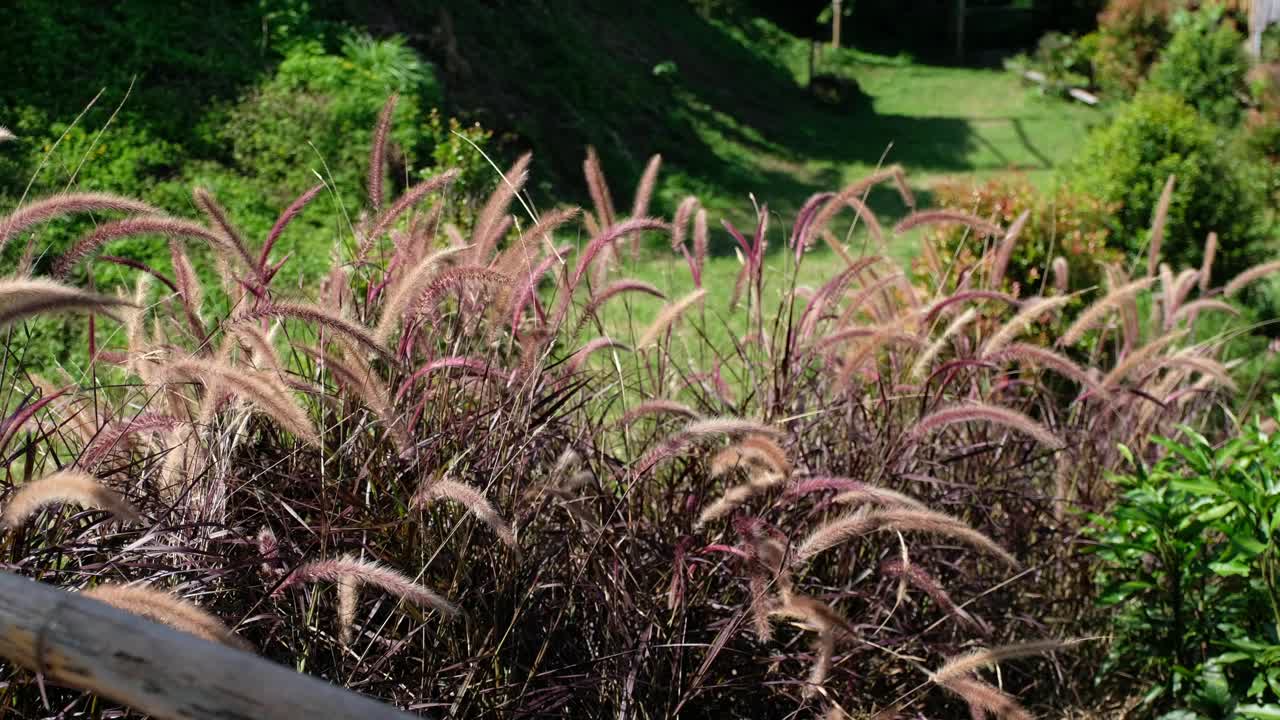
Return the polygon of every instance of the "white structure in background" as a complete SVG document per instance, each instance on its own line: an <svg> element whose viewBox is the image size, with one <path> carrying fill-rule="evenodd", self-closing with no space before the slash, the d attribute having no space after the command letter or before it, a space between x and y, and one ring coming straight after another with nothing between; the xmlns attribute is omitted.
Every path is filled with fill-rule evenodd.
<svg viewBox="0 0 1280 720"><path fill-rule="evenodd" d="M1280 0L1249 0L1249 38L1248 47L1250 52L1256 57L1261 54L1261 48L1262 34L1267 27L1274 23L1280 22Z"/></svg>

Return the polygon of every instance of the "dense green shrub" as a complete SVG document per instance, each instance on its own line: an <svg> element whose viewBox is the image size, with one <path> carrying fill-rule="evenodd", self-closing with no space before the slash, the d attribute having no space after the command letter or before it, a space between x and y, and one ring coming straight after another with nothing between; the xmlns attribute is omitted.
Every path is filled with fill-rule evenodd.
<svg viewBox="0 0 1280 720"><path fill-rule="evenodd" d="M1094 131L1069 174L1073 186L1109 204L1119 205L1115 215L1120 245L1135 253L1145 252L1154 210L1169 174L1177 178L1166 222L1163 256L1174 266L1198 266L1206 234L1214 230L1221 238L1213 277L1218 281L1270 255L1261 241L1265 236L1264 193L1255 168L1223 134L1182 99L1166 93L1143 92L1109 124Z"/></svg>
<svg viewBox="0 0 1280 720"><path fill-rule="evenodd" d="M1169 38L1169 19L1171 4L1169 0L1111 0L1100 15L1094 66L1097 83L1106 95L1122 98L1135 94Z"/></svg>
<svg viewBox="0 0 1280 720"><path fill-rule="evenodd" d="M1070 88L1091 85L1093 46L1088 42L1083 42L1063 33L1049 32L1041 38L1034 53L1030 55L1018 55L1005 63L1008 68L1017 72L1034 71L1044 76L1044 83L1040 86L1043 93L1052 95L1065 96Z"/></svg>
<svg viewBox="0 0 1280 720"><path fill-rule="evenodd" d="M304 169L322 164L338 184L348 186L351 181L362 176L364 148L368 148L377 116L389 93L399 93L393 136L399 157L393 159L392 178L404 182L404 169L415 166L431 149L432 143L421 123L426 108L439 101L440 90L432 69L398 38L377 41L355 35L344 40L340 54L329 53L318 40L296 43L281 63L275 75L230 111L221 132L239 169L288 193L296 194L316 180Z"/></svg>
<svg viewBox="0 0 1280 720"><path fill-rule="evenodd" d="M1005 273L1005 285L1024 295L1036 292L1045 287L1052 293L1053 279L1046 276L1055 257L1066 258L1069 269L1069 287L1072 291L1097 286L1101 280L1101 263L1121 258L1121 254L1107 244L1111 236L1110 217L1115 208L1063 185L1051 193L1042 193L1024 176L996 177L985 181L960 180L943 183L935 187L934 199L940 206L963 211L1007 225L1011 223L1024 211L1030 212L1027 222L1020 233ZM962 267L970 266L982 256L986 242L963 227L949 226L935 232L934 239L939 253Z"/></svg>
<svg viewBox="0 0 1280 720"><path fill-rule="evenodd" d="M1159 441L1170 451L1150 468L1138 460L1131 475L1114 478L1125 494L1109 513L1094 516L1091 531L1099 564L1100 604L1112 609L1112 640L1107 668L1122 674L1130 692L1134 675L1154 685L1143 699L1147 710L1184 708L1179 718L1212 717L1271 718L1280 714L1280 643L1276 636L1280 615L1280 552L1275 541L1280 522L1280 436L1250 423L1236 437L1218 448L1196 432L1184 428L1185 441Z"/></svg>
<svg viewBox="0 0 1280 720"><path fill-rule="evenodd" d="M1243 38L1231 23L1223 21L1221 9L1207 9L1194 13L1182 11L1174 15L1175 34L1151 72L1149 83L1151 87L1180 96L1210 120L1221 125L1232 126L1239 121L1248 62L1243 49Z"/></svg>

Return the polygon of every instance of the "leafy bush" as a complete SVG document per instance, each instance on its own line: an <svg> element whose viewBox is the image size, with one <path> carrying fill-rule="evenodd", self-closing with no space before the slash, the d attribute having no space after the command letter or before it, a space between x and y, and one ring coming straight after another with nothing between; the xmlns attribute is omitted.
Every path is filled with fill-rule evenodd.
<svg viewBox="0 0 1280 720"><path fill-rule="evenodd" d="M1228 22L1223 20L1221 8L1211 8L1194 13L1181 11L1174 15L1174 36L1162 53L1149 78L1150 87L1179 96L1196 108L1203 116L1220 125L1233 127L1239 120L1248 62L1243 49L1244 37Z"/></svg>
<svg viewBox="0 0 1280 720"><path fill-rule="evenodd" d="M1097 45L1093 60L1096 81L1105 95L1121 99L1129 97L1137 92L1158 55L1169 39L1170 0L1110 0L1098 19Z"/></svg>
<svg viewBox="0 0 1280 720"><path fill-rule="evenodd" d="M1142 699L1148 710L1184 708L1209 718L1271 718L1280 714L1280 555L1277 545L1280 519L1280 439L1271 420L1269 431L1254 423L1243 426L1235 438L1218 447L1190 428L1183 428L1183 441L1159 440L1168 452L1153 464L1135 458L1133 473L1114 479L1125 494L1109 512L1092 516L1102 606L1112 609L1113 635L1107 669L1121 675L1129 688L1135 676L1155 685ZM1280 418L1280 398L1276 398L1275 413Z"/></svg>
<svg viewBox="0 0 1280 720"><path fill-rule="evenodd" d="M390 92L401 95L395 109L393 180L403 183L405 170L417 167L429 154L438 137L429 135L423 121L425 109L438 102L440 90L433 71L399 38L376 40L352 35L343 42L340 54L331 54L316 40L298 42L291 48L273 77L230 110L217 133L228 146L238 169L282 194L274 200L284 203L314 182L315 177L299 170L325 165L339 186L350 187L358 180L364 148L368 147L379 110Z"/></svg>
<svg viewBox="0 0 1280 720"><path fill-rule="evenodd" d="M1270 258L1270 249L1263 241L1268 227L1262 185L1257 180L1257 166L1241 156L1237 147L1182 99L1166 93L1143 92L1109 124L1092 132L1079 158L1068 171L1072 186L1108 204L1116 204L1117 245L1136 255L1146 252L1151 221L1168 176L1175 175L1176 180L1164 230L1163 255L1174 266L1194 264L1209 232L1217 232L1221 239L1213 273L1215 283L1254 263Z"/></svg>
<svg viewBox="0 0 1280 720"><path fill-rule="evenodd" d="M1007 67L1016 72L1035 71L1044 76L1044 83L1040 86L1043 93L1065 97L1070 89L1090 85L1091 81L1093 55L1097 50L1088 43L1083 43L1068 35L1056 32L1050 32L1042 36L1034 53L1030 56L1019 55L1006 62Z"/></svg>
<svg viewBox="0 0 1280 720"><path fill-rule="evenodd" d="M1062 257L1068 265L1068 292L1098 286L1104 265L1118 261L1124 254L1109 246L1111 217L1116 208L1064 185L1049 193L1041 193L1024 175L998 177L983 181L957 180L935 185L934 198L938 205L1009 224L1026 210L1030 214L1019 235L1005 270L1003 286L1018 294L1056 291L1051 267L1056 257ZM977 236L966 226L940 228L932 237L943 257L954 261L958 268L973 267L985 252L990 241Z"/></svg>

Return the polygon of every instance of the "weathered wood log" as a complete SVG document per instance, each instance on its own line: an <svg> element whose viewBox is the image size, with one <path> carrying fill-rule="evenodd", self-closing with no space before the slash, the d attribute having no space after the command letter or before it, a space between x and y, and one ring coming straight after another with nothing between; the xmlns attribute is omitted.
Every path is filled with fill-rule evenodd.
<svg viewBox="0 0 1280 720"><path fill-rule="evenodd" d="M415 716L245 652L225 647L126 613L98 601L6 572L0 572L0 654L23 667L42 672L48 681L90 691L157 718L239 720L315 718L341 718L353 720L404 720Z"/></svg>

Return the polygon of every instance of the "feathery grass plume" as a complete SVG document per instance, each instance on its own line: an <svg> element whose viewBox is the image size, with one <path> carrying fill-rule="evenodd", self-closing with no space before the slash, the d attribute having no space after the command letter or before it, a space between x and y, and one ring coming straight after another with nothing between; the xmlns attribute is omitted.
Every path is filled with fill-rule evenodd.
<svg viewBox="0 0 1280 720"><path fill-rule="evenodd" d="M30 382L45 396L52 396L54 407L81 441L87 443L99 432L98 418L100 412L104 409L90 399L64 395L62 389L75 386L76 382L64 368L58 366L57 371L61 377L62 385L56 385L34 372L27 372Z"/></svg>
<svg viewBox="0 0 1280 720"><path fill-rule="evenodd" d="M636 292L645 294L665 300L665 294L650 283L631 279L622 279L612 283L599 292L593 294L587 305L583 310L578 322L570 336L576 336L587 322L598 313L599 309L612 298L628 292Z"/></svg>
<svg viewBox="0 0 1280 720"><path fill-rule="evenodd" d="M1069 291L1070 283L1069 263L1064 256L1056 256L1051 264L1051 268L1053 275L1053 281L1055 289L1058 293L1066 295Z"/></svg>
<svg viewBox="0 0 1280 720"><path fill-rule="evenodd" d="M245 323L232 324L227 329L229 334L239 340L242 346L248 351L250 360L257 369L273 371L283 378L288 376L282 364L269 334L253 324Z"/></svg>
<svg viewBox="0 0 1280 720"><path fill-rule="evenodd" d="M923 347L923 341L918 337L909 333L896 331L887 326L876 330L862 342L849 350L840 368L836 382L839 387L848 387L857 373L862 370L868 361L877 361L877 353L887 345L905 345L915 348ZM842 333L837 333L828 339L837 339Z"/></svg>
<svg viewBox="0 0 1280 720"><path fill-rule="evenodd" d="M975 401L969 401L938 410L921 419L908 431L907 436L912 442L917 442L931 432L956 423L978 421L990 423L1021 432L1035 439L1043 445L1056 450L1064 448L1064 443L1041 425L1022 413L1008 408Z"/></svg>
<svg viewBox="0 0 1280 720"><path fill-rule="evenodd" d="M332 331L349 340L353 341L364 348L375 352L385 357L391 357L391 352L365 327L317 305L306 303L277 302L272 301L237 315L232 320L237 323L266 318L294 319L310 323Z"/></svg>
<svg viewBox="0 0 1280 720"><path fill-rule="evenodd" d="M616 217L613 202L601 165L598 154L593 146L588 146L583 165L584 175L596 214L596 219L599 226L605 228L616 223Z"/></svg>
<svg viewBox="0 0 1280 720"><path fill-rule="evenodd" d="M435 278L438 265L446 258L464 250L466 246L443 249L425 257L403 275L402 279L394 285L385 302L377 325L373 333L373 338L380 344L386 343L391 337L397 325L403 321L408 310L421 296Z"/></svg>
<svg viewBox="0 0 1280 720"><path fill-rule="evenodd" d="M472 249L470 259L471 264L484 265L488 263L493 250L508 226L506 219L506 213L513 199L522 189L528 178L528 169L531 159L531 154L527 152L520 156L499 181L497 185L476 217L471 240Z"/></svg>
<svg viewBox="0 0 1280 720"><path fill-rule="evenodd" d="M371 146L368 170L368 193L370 209L376 214L381 211L384 200L383 184L385 169L385 154L394 112L399 99L399 93L392 93L386 101L378 116Z"/></svg>
<svg viewBox="0 0 1280 720"><path fill-rule="evenodd" d="M976 720L984 720L989 712L998 720L1032 720L1032 715L1025 710L1013 697L992 685L971 677L955 678L940 685L965 701L969 706L971 714Z"/></svg>
<svg viewBox="0 0 1280 720"><path fill-rule="evenodd" d="M695 287L702 288L702 275L709 244L709 236L706 209L699 209L695 215L693 243L694 249L690 268Z"/></svg>
<svg viewBox="0 0 1280 720"><path fill-rule="evenodd" d="M1238 274L1228 282L1223 291L1224 296L1231 297L1248 285L1264 277L1280 270L1280 259L1255 265Z"/></svg>
<svg viewBox="0 0 1280 720"><path fill-rule="evenodd" d="M177 293L179 291L175 283L163 274L145 263L134 259L108 255L99 255L96 259L100 261L127 267L141 271L165 284L172 292Z"/></svg>
<svg viewBox="0 0 1280 720"><path fill-rule="evenodd" d="M174 418L163 413L149 412L129 418L116 421L108 425L85 446L77 460L76 465L90 471L95 470L105 457L124 443L133 435L164 430L171 430L177 422Z"/></svg>
<svg viewBox="0 0 1280 720"><path fill-rule="evenodd" d="M218 385L235 396L251 402L285 429L307 444L318 447L323 443L303 408L294 402L279 377L272 374L244 370L211 360L195 359L182 359L169 362L161 369L170 380L186 380L199 383L208 388L213 385Z"/></svg>
<svg viewBox="0 0 1280 720"><path fill-rule="evenodd" d="M964 542L999 558L1012 567L1018 567L1019 563L1010 553L985 535L957 519L943 513L907 507L888 507L870 510L857 510L840 518L828 522L811 532L800 545L795 556L795 564L803 563L817 554L851 539L877 531L914 531L946 537Z"/></svg>
<svg viewBox="0 0 1280 720"><path fill-rule="evenodd" d="M104 583L81 592L82 596L94 599L126 612L218 644L253 653L252 645L229 629L218 619L193 603L167 592L144 586Z"/></svg>
<svg viewBox="0 0 1280 720"><path fill-rule="evenodd" d="M923 322L926 326L933 323L936 318L954 304L978 300L991 300L1001 302L1013 307L1020 307L1022 303L1016 298L1003 292L987 290L963 290L940 300L934 304L925 312Z"/></svg>
<svg viewBox="0 0 1280 720"><path fill-rule="evenodd" d="M322 184L317 184L304 192L293 201L278 217L269 232L260 252L257 266L260 274L265 273L272 249L290 223L295 219L310 202L322 192L326 185Z"/></svg>
<svg viewBox="0 0 1280 720"><path fill-rule="evenodd" d="M70 272L81 260L107 243L118 239L142 235L160 235L172 238L192 238L206 241L216 248L224 248L224 241L222 236L195 222L162 215L148 215L127 218L102 224L78 241L53 264L52 273L56 278L65 279Z"/></svg>
<svg viewBox="0 0 1280 720"><path fill-rule="evenodd" d="M1225 365L1207 357L1189 353L1185 351L1171 355L1160 360L1157 365L1161 367L1179 367L1188 369L1199 373L1204 377L1212 378L1215 382L1234 392L1238 390L1237 386Z"/></svg>
<svg viewBox="0 0 1280 720"><path fill-rule="evenodd" d="M858 259L854 264L844 268L825 283L810 297L801 316L798 337L803 340L811 336L816 326L823 318L823 313L827 305L835 298L842 296L849 285L856 276L873 264L882 260L881 256L870 256Z"/></svg>
<svg viewBox="0 0 1280 720"><path fill-rule="evenodd" d="M696 419L700 418L700 414L689 406L674 400L660 399L655 399L640 403L626 412L615 424L621 427L628 426L643 417L648 417L656 415L673 415Z"/></svg>
<svg viewBox="0 0 1280 720"><path fill-rule="evenodd" d="M1041 316L1065 305L1073 299L1073 295L1063 295L1047 298L1041 298L1028 301L1018 313L986 341L978 352L978 356L985 359L999 352L1021 333L1027 330L1034 321Z"/></svg>
<svg viewBox="0 0 1280 720"><path fill-rule="evenodd" d="M710 418L703 420L696 420L685 426L684 432L698 438L724 436L732 436L732 434L757 434L761 436L782 437L782 430L755 420L749 420L727 416L719 416L719 418Z"/></svg>
<svg viewBox="0 0 1280 720"><path fill-rule="evenodd" d="M544 275L557 265L565 265L563 258L574 249L571 245L565 244L556 248L526 275L517 274L517 280L510 304L511 314L508 321L512 329L518 330L526 307L532 303L535 310L535 317L538 323L545 324L546 320L545 315L537 299L537 291ZM568 310L570 299L567 295L558 295L556 301L562 305L555 311L560 314L555 326L559 327ZM568 276L566 271L561 277Z"/></svg>
<svg viewBox="0 0 1280 720"><path fill-rule="evenodd" d="M1151 317L1150 324L1153 328L1163 326L1167 327L1170 321L1170 317L1176 309L1174 296L1175 286L1175 279L1168 264L1161 262L1158 274L1161 294L1158 300L1154 298L1151 304Z"/></svg>
<svg viewBox="0 0 1280 720"><path fill-rule="evenodd" d="M688 251L685 246L689 225L695 214L700 208L700 202L696 196L691 195L684 198L677 207L672 225L671 248L676 251Z"/></svg>
<svg viewBox="0 0 1280 720"><path fill-rule="evenodd" d="M727 416L721 416L696 420L683 428L668 436L654 448L647 452L632 463L632 467L637 476L645 474L660 462L675 455L698 440L725 435L756 434L776 437L782 435L781 430L757 421Z"/></svg>
<svg viewBox="0 0 1280 720"><path fill-rule="evenodd" d="M726 448L715 455L711 462L711 477L717 477L737 467L748 465L756 465L785 478L790 476L792 469L791 463L783 449L773 439L763 436L747 435L740 441Z"/></svg>
<svg viewBox="0 0 1280 720"><path fill-rule="evenodd" d="M1219 311L1235 316L1240 312L1237 308L1226 302L1212 298L1208 299L1198 299L1180 306L1172 317L1174 325L1183 319L1194 319L1199 313L1209 311Z"/></svg>
<svg viewBox="0 0 1280 720"><path fill-rule="evenodd" d="M1002 283L1010 260L1020 234L1028 220L1030 215L1030 210L1024 210L1014 221L1009 228L997 250L992 267L989 284L991 288L998 289Z"/></svg>
<svg viewBox="0 0 1280 720"><path fill-rule="evenodd" d="M670 226L661 220L653 218L631 218L619 223L608 225L591 239L581 253L577 264L567 286L567 290L571 292L578 287L582 279L593 264L601 250L620 239L633 233L651 230L669 230Z"/></svg>
<svg viewBox="0 0 1280 720"><path fill-rule="evenodd" d="M482 288L497 288L508 286L513 282L511 277L485 267L476 265L467 265L449 269L440 274L427 288L418 302L416 312L423 315L431 314L435 307L446 294L455 290L461 290L469 286L478 286Z"/></svg>
<svg viewBox="0 0 1280 720"><path fill-rule="evenodd" d="M1194 269L1185 269L1177 277L1166 296L1166 302L1164 310L1166 330L1171 329L1178 311L1185 302L1191 290L1196 284L1199 277L1199 271Z"/></svg>
<svg viewBox="0 0 1280 720"><path fill-rule="evenodd" d="M581 368L592 354L601 350L609 349L627 352L631 350L629 346L606 336L602 336L589 341L573 352L565 364L566 370L570 372L575 372Z"/></svg>
<svg viewBox="0 0 1280 720"><path fill-rule="evenodd" d="M150 205L141 201L106 193L89 193L60 194L39 200L18 208L8 215L0 219L0 249L4 248L9 240L30 227L67 215L103 211L152 214L160 212Z"/></svg>
<svg viewBox="0 0 1280 720"><path fill-rule="evenodd" d="M889 489L855 481L850 481L854 486L845 488L831 499L833 503L845 505L851 505L874 504L885 507L897 507L922 510L926 508L923 503L908 495Z"/></svg>
<svg viewBox="0 0 1280 720"><path fill-rule="evenodd" d="M411 506L420 508L441 499L454 501L464 506L468 511L485 524L509 547L518 548L518 544L509 524L504 520L486 497L477 489L470 485L446 478L428 480L420 487L411 500Z"/></svg>
<svg viewBox="0 0 1280 720"><path fill-rule="evenodd" d="M977 310L973 308L969 308L949 324L942 334L919 355L910 372L912 377L918 380L924 379L925 374L932 365L933 361L952 338L978 317Z"/></svg>
<svg viewBox="0 0 1280 720"><path fill-rule="evenodd" d="M199 342L207 335L200 313L204 298L202 289L194 268L180 243L170 239L169 245L175 280L178 290L178 295L189 323Z"/></svg>
<svg viewBox="0 0 1280 720"><path fill-rule="evenodd" d="M823 233L827 224L846 203L845 198L854 198L860 201L862 196L874 186L886 180L893 180L905 204L914 208L915 201L905 180L905 175L899 165L893 165L854 182L837 193L824 192L811 195L797 214L789 244L793 248L797 262L801 259L803 252L811 246L814 235Z"/></svg>
<svg viewBox="0 0 1280 720"><path fill-rule="evenodd" d="M275 590L275 594L280 594L289 588L297 585L315 582L337 582L346 577L361 584L374 586L394 596L424 607L433 609L447 616L455 616L459 609L442 597L395 570L375 562L359 560L349 555L344 555L339 558L309 562L295 569Z"/></svg>
<svg viewBox="0 0 1280 720"><path fill-rule="evenodd" d="M242 235L230 220L225 210L206 188L196 188L193 192L193 197L196 204L212 224L221 233L221 245L232 250L237 257L242 261L246 268L258 275L259 271L258 264L250 252Z"/></svg>
<svg viewBox="0 0 1280 720"><path fill-rule="evenodd" d="M447 188L458 176L457 169L450 169L408 189L390 206L373 221L358 250L357 258L362 260L367 257L374 243L391 228L401 215L422 201L425 197L433 192Z"/></svg>
<svg viewBox="0 0 1280 720"><path fill-rule="evenodd" d="M784 565L785 549L780 542L775 539L762 535L751 542L746 553L750 606L755 634L762 643L772 640L772 628L769 615L776 607L774 599L769 596L770 583L778 585L782 597L789 598L791 590L790 576Z"/></svg>
<svg viewBox="0 0 1280 720"><path fill-rule="evenodd" d="M18 409L14 414L0 422L0 452L7 448L8 444L39 411L57 400L75 387L70 385L51 393L42 391L43 396L38 400Z"/></svg>
<svg viewBox="0 0 1280 720"><path fill-rule="evenodd" d="M749 482L730 487L718 498L704 508L695 522L694 528L701 528L706 524L721 518L744 503L752 497L762 491L779 484L782 480L781 476L772 472L764 471L751 474Z"/></svg>
<svg viewBox="0 0 1280 720"><path fill-rule="evenodd" d="M1002 646L989 649L981 649L950 658L940 667L931 673L931 678L935 683L944 684L951 680L971 675L984 666L993 665L1008 660L1049 653L1065 649L1076 643L1071 641L1049 640L1036 641Z"/></svg>
<svg viewBox="0 0 1280 720"><path fill-rule="evenodd" d="M343 647L350 645L353 639L353 632L357 611L359 595L359 580L352 576L343 576L336 581L338 601L339 641Z"/></svg>
<svg viewBox="0 0 1280 720"><path fill-rule="evenodd" d="M1149 277L1112 288L1106 295L1089 306L1072 324L1058 341L1062 346L1073 345L1079 342L1089 330L1096 326L1106 315L1111 310L1118 307L1148 288L1155 282L1155 278Z"/></svg>
<svg viewBox="0 0 1280 720"><path fill-rule="evenodd" d="M860 182L841 191L824 204L813 217L806 231L806 235L819 234L827 241L838 254L844 254L844 247L836 245L836 238L826 231L832 220L846 206L853 210L856 218L862 220L873 242L879 247L883 246L883 230L879 221L872 210L858 197L867 190L867 186Z"/></svg>
<svg viewBox="0 0 1280 720"><path fill-rule="evenodd" d="M852 321L857 312L861 310L865 302L875 294L884 292L889 286L897 283L905 278L905 274L901 272L893 272L864 285L857 294L853 296L837 321L836 326L841 327ZM872 311L872 317L877 317L876 312Z"/></svg>
<svg viewBox="0 0 1280 720"><path fill-rule="evenodd" d="M848 627L848 622L829 605L808 596L794 595L770 614L801 620L807 629L815 631L818 636L815 647L816 657L803 692L804 697L812 697L824 682L829 673L833 658L838 630Z"/></svg>
<svg viewBox="0 0 1280 720"><path fill-rule="evenodd" d="M639 217L647 215L649 206L656 184L658 175L662 162L662 155L654 154L649 160L639 182L634 196L631 217Z"/></svg>
<svg viewBox="0 0 1280 720"><path fill-rule="evenodd" d="M60 311L73 311L105 314L111 317L113 308L133 305L128 301L122 298L103 295L68 286L45 278L28 279L0 279L0 328L27 317L42 313Z"/></svg>
<svg viewBox="0 0 1280 720"><path fill-rule="evenodd" d="M1114 368L1103 377L1100 384L1105 387L1112 388L1136 369L1143 366L1154 357L1163 351L1171 344L1182 338L1188 331L1184 329L1169 332L1128 353Z"/></svg>
<svg viewBox="0 0 1280 720"><path fill-rule="evenodd" d="M320 349L297 345L293 346L318 362L323 363L340 385L346 388L371 410L395 444L398 451L403 455L411 449L412 442L392 408L390 392L372 368L356 354L348 352L343 360Z"/></svg>
<svg viewBox="0 0 1280 720"><path fill-rule="evenodd" d="M0 125L0 143L9 142L16 140L17 136L5 126Z"/></svg>
<svg viewBox="0 0 1280 720"><path fill-rule="evenodd" d="M549 240L551 235L562 226L574 219L580 214L581 210L577 206L550 211L542 214L537 223L499 256L492 267L499 272L526 280L535 268L542 253L541 245L545 244L545 249L553 255L559 254Z"/></svg>
<svg viewBox="0 0 1280 720"><path fill-rule="evenodd" d="M881 504L896 504L890 496L898 496L898 493L873 486L849 478L836 476L814 476L800 479L792 483L786 492L786 497L797 497L823 491L836 490L842 493L859 492L873 493L882 491L887 494L883 498L887 501ZM903 494L901 498L910 502L904 504L924 507Z"/></svg>
<svg viewBox="0 0 1280 720"><path fill-rule="evenodd" d="M990 359L994 361L1012 360L1048 368L1110 400L1110 392L1085 370L1065 356L1043 347L1027 343L1012 343L997 355Z"/></svg>
<svg viewBox="0 0 1280 720"><path fill-rule="evenodd" d="M1219 240L1217 233L1210 231L1207 236L1203 251L1203 257L1199 280L1199 288L1202 294L1208 292L1211 284L1212 271Z"/></svg>
<svg viewBox="0 0 1280 720"><path fill-rule="evenodd" d="M929 596L942 611L982 631L987 629L965 610L954 603L950 596L937 580L924 569L913 563L901 560L887 560L880 565L880 572L886 576L899 579Z"/></svg>
<svg viewBox="0 0 1280 720"><path fill-rule="evenodd" d="M439 370L456 369L464 370L469 376L494 380L506 384L510 378L510 374L486 362L488 361L458 356L453 356L430 361L416 370L398 388L395 397L398 402L413 386L418 380Z"/></svg>
<svg viewBox="0 0 1280 720"><path fill-rule="evenodd" d="M1168 213L1176 178L1172 173L1167 179L1157 203L1153 217L1150 235L1147 264L1147 276L1151 278L1155 275L1162 249Z"/></svg>
<svg viewBox="0 0 1280 720"><path fill-rule="evenodd" d="M913 212L903 219L894 228L894 232L899 234L923 225L950 225L954 224L965 225L974 231L978 237L994 237L1002 233L999 226L968 213L954 210L940 209Z"/></svg>
<svg viewBox="0 0 1280 720"><path fill-rule="evenodd" d="M135 508L118 493L106 487L90 474L75 470L63 470L45 476L21 486L5 507L0 522L10 529L15 529L44 507L54 504L75 503L86 509L99 509L107 511L122 521L134 523L141 522L141 517Z"/></svg>
<svg viewBox="0 0 1280 720"><path fill-rule="evenodd" d="M646 329L637 344L637 348L645 348L655 344L665 331L688 309L703 299L708 292L704 287L696 290L680 299L665 306L655 319Z"/></svg>

